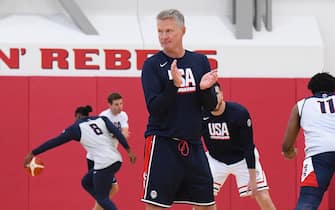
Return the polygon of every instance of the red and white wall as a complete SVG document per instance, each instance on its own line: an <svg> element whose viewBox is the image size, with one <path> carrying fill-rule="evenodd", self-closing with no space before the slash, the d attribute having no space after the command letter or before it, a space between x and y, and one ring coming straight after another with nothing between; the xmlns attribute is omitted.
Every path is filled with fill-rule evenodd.
<svg viewBox="0 0 335 210"><path fill-rule="evenodd" d="M121 189L114 199L120 210L144 209L144 205L140 201L142 190L142 173L144 140L143 134L146 127L147 115L140 79L141 67L144 59L160 49L155 30L155 14L162 9L162 1L123 1L118 4L103 0L104 6L89 1L77 0L99 32L100 36L87 36L82 33L56 2L34 0L27 5L27 1L20 1L18 5L11 1L4 1L4 7L0 7L0 13L5 15L0 18L0 99L1 121L0 144L2 165L0 185L1 208L15 210L41 210L47 208L51 210L91 209L94 200L81 188L80 180L86 171L85 152L77 142L72 142L40 155L46 167L40 177L28 177L23 168L23 159L29 151L46 140L58 134L74 121L73 111L76 107L91 104L95 115L107 107L107 95L115 90L124 96L124 109L129 114L130 134L129 142L138 156L138 162L132 166L124 155L124 163L117 177ZM281 154L281 145L286 125L291 108L298 99L310 95L306 87L309 77L331 65L328 58L329 38L323 34L325 26L317 16L274 16L274 29L271 33L264 30L254 33L254 40L236 40L234 36L234 26L229 22L230 2L218 0L209 1L197 0L190 5L172 0L170 7L185 11L187 31L185 38L185 45L188 49L198 51L207 55L213 68L217 68L226 99L240 102L249 108L254 122L255 141L261 156L261 161L266 172L272 198L278 210L288 210L294 208L298 195L301 165L304 155L302 134L298 141L299 153L298 158L292 161L285 160ZM255 201L249 198L239 199L234 180L230 178L217 198L218 209L244 210L247 205L249 210L258 209ZM324 210L335 209L335 182L325 196L320 209ZM274 14L284 14L283 4L273 1L281 11L274 9ZM172 209L183 210L188 207L175 205Z"/></svg>
<svg viewBox="0 0 335 210"><path fill-rule="evenodd" d="M93 106L95 114L106 107L106 96L113 91L120 91L124 97L125 109L128 113L131 133L129 141L138 156L138 162L131 166L125 155L123 166L117 176L121 188L115 199L119 209L145 209L140 201L142 186L142 172L144 139L143 134L146 124L147 115L139 78L109 77L19 77L4 76L0 78L2 120L0 138L2 169L0 184L0 194L2 198L2 208L16 210L41 210L47 208L56 210L79 209L90 209L93 202L87 193L81 188L80 181L86 170L85 153L78 142L72 142L40 155L46 166L44 173L37 177L28 177L23 168L23 159L30 150L49 138L59 134L63 128L72 123L74 119L73 114L74 110L77 106L89 104ZM266 172L272 197L279 210L293 209L297 197L301 165L303 157L303 138L298 139L299 155L295 161L286 161L281 154L281 145L284 132L290 110L296 100L307 95L306 86L308 79L249 78L221 78L220 82L223 86L226 99L240 102L248 107L253 118L255 141L261 155L261 161ZM248 198L244 198L242 202L238 196L234 180L230 179L225 185L221 193L217 198L219 209L244 210L246 205L250 209L258 209L256 203ZM326 195L321 209L325 210L333 208L334 184ZM176 206L172 209L185 209L185 206Z"/></svg>

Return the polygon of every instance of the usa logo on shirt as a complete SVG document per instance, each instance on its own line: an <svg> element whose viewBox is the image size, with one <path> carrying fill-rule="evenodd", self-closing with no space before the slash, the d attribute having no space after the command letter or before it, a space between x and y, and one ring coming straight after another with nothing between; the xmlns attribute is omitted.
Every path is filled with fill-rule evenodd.
<svg viewBox="0 0 335 210"><path fill-rule="evenodd" d="M223 122L225 123L208 123L208 128L210 136L211 139L216 140L229 140L230 138L230 136L228 128L227 123Z"/></svg>
<svg viewBox="0 0 335 210"><path fill-rule="evenodd" d="M179 86L178 93L184 93L195 92L196 90L196 84L193 73L190 67L185 69L178 69L181 74L182 78L182 84L180 88ZM172 80L171 70L168 70L169 81L170 80Z"/></svg>

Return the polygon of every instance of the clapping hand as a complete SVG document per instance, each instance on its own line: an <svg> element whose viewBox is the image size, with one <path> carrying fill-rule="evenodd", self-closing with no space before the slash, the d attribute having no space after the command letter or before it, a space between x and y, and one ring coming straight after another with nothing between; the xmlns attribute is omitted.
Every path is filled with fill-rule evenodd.
<svg viewBox="0 0 335 210"><path fill-rule="evenodd" d="M201 77L200 85L200 89L203 90L207 89L211 87L217 82L218 78L218 72L217 70L213 70L203 75L202 79Z"/></svg>
<svg viewBox="0 0 335 210"><path fill-rule="evenodd" d="M176 59L172 62L171 67L171 75L175 86L177 87L181 87L182 85L182 76L178 69L177 65L177 61Z"/></svg>

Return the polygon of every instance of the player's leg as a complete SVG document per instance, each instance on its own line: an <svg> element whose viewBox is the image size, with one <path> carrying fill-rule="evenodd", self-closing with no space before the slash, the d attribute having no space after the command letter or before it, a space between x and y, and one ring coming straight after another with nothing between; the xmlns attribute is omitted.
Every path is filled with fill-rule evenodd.
<svg viewBox="0 0 335 210"><path fill-rule="evenodd" d="M210 156L211 155L207 152L206 154L210 168L213 179L213 190L214 196L217 196L221 189L221 188L230 174L231 172L230 168L225 164L224 163L217 160Z"/></svg>
<svg viewBox="0 0 335 210"><path fill-rule="evenodd" d="M314 210L318 209L323 197L324 193L327 189L334 172L335 152L329 152L325 153L322 153L305 159L303 165L303 170L302 174L301 181L300 193L297 205L295 209L298 210Z"/></svg>
<svg viewBox="0 0 335 210"><path fill-rule="evenodd" d="M87 153L87 157L86 159L88 170L88 171L93 170L94 166L94 161L89 158L91 158L89 154L90 153ZM100 208L100 206L95 200L95 202L94 206L92 210L103 210L101 206ZM92 181L93 182L93 177L92 176ZM93 184L94 183L92 183L92 188L93 186Z"/></svg>
<svg viewBox="0 0 335 210"><path fill-rule="evenodd" d="M110 200L109 195L112 185L112 181L114 180L110 177L114 177L115 173L119 170L121 166L121 162L117 162L104 169L98 170L94 170L93 178L94 192L94 196L96 200L99 204L105 210L116 210L116 207L114 203Z"/></svg>
<svg viewBox="0 0 335 210"><path fill-rule="evenodd" d="M261 190L256 193L255 198L257 202L261 209L262 210L276 210L276 208L273 203L268 190L266 188L265 190Z"/></svg>
<svg viewBox="0 0 335 210"><path fill-rule="evenodd" d="M113 196L118 192L119 188L118 183L117 184L116 180L114 176L112 187L109 195L109 197L111 200ZM95 202L95 205L93 209L91 210L104 210L99 204L98 202Z"/></svg>
<svg viewBox="0 0 335 210"><path fill-rule="evenodd" d="M276 209L274 204L273 203L268 190L269 189L264 171L263 170L261 164L259 160L259 154L256 148L255 149L255 168L256 172L257 192L255 198L258 204L262 210L274 210ZM250 196L252 192L248 190L249 174L248 167L246 163L245 159L233 165L234 166L233 173L236 177L237 185L239 189L240 197Z"/></svg>
<svg viewBox="0 0 335 210"><path fill-rule="evenodd" d="M317 210L319 205L320 205L323 195L324 192L319 188L313 187L300 187L300 192L296 208L294 209L297 210Z"/></svg>
<svg viewBox="0 0 335 210"><path fill-rule="evenodd" d="M192 206L192 210L216 210L217 208L215 203L214 205L208 206Z"/></svg>
<svg viewBox="0 0 335 210"><path fill-rule="evenodd" d="M83 188L93 197L94 197L94 193L93 176L93 169L89 170L83 177L81 183Z"/></svg>
<svg viewBox="0 0 335 210"><path fill-rule="evenodd" d="M109 194L109 197L112 198L119 190L119 186L117 182L115 182L112 184L112 188Z"/></svg>
<svg viewBox="0 0 335 210"><path fill-rule="evenodd" d="M261 164L259 160L259 154L256 148L255 148L256 168L256 172L258 176L256 178L258 190L255 196L255 198L257 202L261 209L262 210L276 210L276 208L272 200L269 192L265 174L262 168Z"/></svg>
<svg viewBox="0 0 335 210"><path fill-rule="evenodd" d="M196 210L216 210L216 205L214 204L215 205L205 206L194 206L193 209Z"/></svg>
<svg viewBox="0 0 335 210"><path fill-rule="evenodd" d="M100 188L99 191L99 193L97 197L96 191L97 187L96 188L97 183L100 185L99 182L97 182L93 179L97 179L94 176L94 170L92 169L83 177L82 181L82 185L85 190L96 200L105 204L106 205L101 205L104 206L105 210L116 210L116 209L115 205L112 202L110 203L109 204L107 199L106 201L105 197L108 199L108 191L106 191L106 197Z"/></svg>
<svg viewBox="0 0 335 210"><path fill-rule="evenodd" d="M213 191L213 179L212 175L207 158L202 145L201 144L197 144L187 143L189 144L179 148L188 148L188 152L179 151L183 164L186 169L184 178L176 195L175 203L179 203L190 204L197 210L214 210L216 209ZM181 142L180 144L185 144L185 142Z"/></svg>
<svg viewBox="0 0 335 210"><path fill-rule="evenodd" d="M180 187L180 183L185 175L185 168L180 158L177 153L178 151L178 142L169 138L155 136L151 136L146 139L145 148L144 166L143 181L144 188L143 189L143 196L141 201L146 203L146 209L148 210L166 208L171 207L174 201L177 191Z"/></svg>
<svg viewBox="0 0 335 210"><path fill-rule="evenodd" d="M146 206L146 210L162 210L167 208L160 207L155 205L149 204L147 202Z"/></svg>

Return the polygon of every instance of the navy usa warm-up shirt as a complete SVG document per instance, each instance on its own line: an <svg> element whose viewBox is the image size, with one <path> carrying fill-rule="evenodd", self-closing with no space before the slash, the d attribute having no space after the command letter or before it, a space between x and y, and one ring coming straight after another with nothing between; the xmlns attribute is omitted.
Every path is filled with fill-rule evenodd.
<svg viewBox="0 0 335 210"><path fill-rule="evenodd" d="M192 142L200 143L201 131L201 123L202 107L209 110L215 108L217 101L214 89L200 90L199 84L203 75L211 70L207 57L201 54L195 53L190 51L186 51L183 57L177 59L177 66L182 75L183 79L182 87L178 88L174 85L171 75L171 64L175 58L168 57L161 51L146 60L142 70L142 85L149 116L145 137L152 135L183 139Z"/></svg>
<svg viewBox="0 0 335 210"><path fill-rule="evenodd" d="M249 113L247 109L241 105L237 103L231 102L226 102L226 106L224 111L222 115L215 116L208 112L203 115L203 136L205 144L208 150L210 155L214 158L226 164L232 164L242 160L245 158L248 166L248 168L255 168L255 159L253 137L253 130Z"/></svg>

